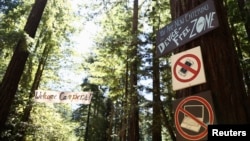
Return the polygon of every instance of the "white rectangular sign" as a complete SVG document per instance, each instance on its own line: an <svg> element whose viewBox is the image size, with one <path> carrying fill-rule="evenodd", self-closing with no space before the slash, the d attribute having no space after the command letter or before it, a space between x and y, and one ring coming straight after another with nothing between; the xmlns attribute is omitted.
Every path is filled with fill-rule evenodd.
<svg viewBox="0 0 250 141"><path fill-rule="evenodd" d="M84 104L90 104L93 92L68 92L50 91L40 90L36 90L34 100L37 102L54 103L67 103Z"/></svg>
<svg viewBox="0 0 250 141"><path fill-rule="evenodd" d="M200 84L205 83L206 81L203 63L201 51L200 46L193 48L179 53L172 56L171 55L172 71L172 78L173 90L177 90L189 87Z"/></svg>

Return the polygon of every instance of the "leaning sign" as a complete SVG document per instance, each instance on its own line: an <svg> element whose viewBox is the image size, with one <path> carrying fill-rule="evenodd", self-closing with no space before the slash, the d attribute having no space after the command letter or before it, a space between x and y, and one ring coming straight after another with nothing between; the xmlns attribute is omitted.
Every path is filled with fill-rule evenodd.
<svg viewBox="0 0 250 141"><path fill-rule="evenodd" d="M92 96L92 92L64 92L52 91L36 90L34 100L37 102L54 103L67 103L84 104L90 104Z"/></svg>
<svg viewBox="0 0 250 141"><path fill-rule="evenodd" d="M188 42L218 27L219 25L218 19L216 13L216 12L213 1L212 0L208 0L205 2L193 9L176 19L172 22L161 29L157 32L156 44L157 48L157 56L160 57L168 53L172 50L178 47L183 45Z"/></svg>

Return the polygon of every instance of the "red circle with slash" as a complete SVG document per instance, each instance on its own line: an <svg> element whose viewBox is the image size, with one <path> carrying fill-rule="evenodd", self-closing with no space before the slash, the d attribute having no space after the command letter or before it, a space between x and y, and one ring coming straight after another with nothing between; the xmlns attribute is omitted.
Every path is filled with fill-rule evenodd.
<svg viewBox="0 0 250 141"><path fill-rule="evenodd" d="M174 76L178 81L183 82L187 82L191 81L196 78L196 77L199 73L201 68L201 63L200 59L196 56L192 54L187 54L185 55L184 55L177 60L174 66ZM176 68L177 70L177 66L180 66L188 71L192 73L193 76L187 79L180 78L177 73ZM194 69L187 65L181 62L182 59L189 58L187 57L192 58L196 61L198 67L196 68L198 69Z"/></svg>
<svg viewBox="0 0 250 141"><path fill-rule="evenodd" d="M207 124L204 123L198 119L192 114L187 111L183 108L186 103L190 101L197 101L203 104L208 111L209 120L209 124L213 124L214 122L214 114L211 106L207 100L201 97L197 96L190 96L186 98L179 103L176 109L175 116L175 123L177 130L181 136L189 140L198 140L204 138L207 134L208 133L207 128ZM191 118L199 124L205 129L204 131L196 135L190 135L188 134L180 127L179 118L178 118L180 113L183 113Z"/></svg>

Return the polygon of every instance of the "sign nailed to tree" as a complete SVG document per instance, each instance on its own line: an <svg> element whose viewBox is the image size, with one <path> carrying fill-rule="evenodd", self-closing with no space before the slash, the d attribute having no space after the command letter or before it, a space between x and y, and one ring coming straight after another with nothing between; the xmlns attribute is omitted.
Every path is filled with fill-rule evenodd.
<svg viewBox="0 0 250 141"><path fill-rule="evenodd" d="M179 99L173 102L173 107L175 112L174 116L175 122L175 126L177 130L176 135L176 139L182 141L192 141L203 140L207 140L208 129L208 125L211 125L217 123L216 121L211 93L210 91L205 91L185 98Z"/></svg>
<svg viewBox="0 0 250 141"><path fill-rule="evenodd" d="M171 68L172 76L172 80L173 90L177 90L200 84L205 83L206 81L203 63L200 46L193 48L171 56L171 63L173 63L172 67Z"/></svg>
<svg viewBox="0 0 250 141"><path fill-rule="evenodd" d="M158 31L156 40L157 52L157 56L159 57L168 53L172 50L178 47L183 45L188 42L212 30L218 27L219 25L217 16L213 1L211 0L207 0L207 1L198 6L192 10L191 10L178 18Z"/></svg>
<svg viewBox="0 0 250 141"><path fill-rule="evenodd" d="M67 103L84 104L90 104L92 96L92 92L64 92L52 91L36 90L35 93L35 101L38 102L58 103Z"/></svg>

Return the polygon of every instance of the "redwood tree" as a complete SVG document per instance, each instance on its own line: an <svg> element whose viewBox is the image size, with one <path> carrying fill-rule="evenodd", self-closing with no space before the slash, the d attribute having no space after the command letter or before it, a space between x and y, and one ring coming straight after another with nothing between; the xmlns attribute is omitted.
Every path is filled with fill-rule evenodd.
<svg viewBox="0 0 250 141"><path fill-rule="evenodd" d="M161 97L160 88L160 78L159 71L160 73L159 63L159 59L160 58L156 57L156 50L157 52L156 46L157 45L153 44L153 61L152 59L153 67L153 102L153 116L152 133L152 141L161 141L162 139L161 133L162 129L161 125L162 121L161 116L161 106L160 95ZM156 33L156 28L154 24L153 27L153 33ZM155 7L153 7L152 12L154 15L155 13ZM152 39L155 40L155 39L156 38ZM158 4L157 1L156 3ZM160 22L159 20L158 22Z"/></svg>
<svg viewBox="0 0 250 141"><path fill-rule="evenodd" d="M230 31L227 19L227 14L222 1L214 0L215 7L219 22L219 27L192 41L174 50L175 54L176 53L187 50L193 47L200 46L203 58L203 62L205 71L206 79L206 83L199 85L176 91L176 98L186 97L203 91L210 90L212 95L215 108L215 112L218 124L232 124L249 123L249 114L247 113L247 109L250 105L247 105L246 98L246 91L244 87L243 78L235 48L233 45L232 35ZM181 1L177 0L171 0L171 13L173 20L202 3L206 0L185 0Z"/></svg>
<svg viewBox="0 0 250 141"><path fill-rule="evenodd" d="M133 21L132 27L132 33L133 39L131 45L130 55L130 59L132 60L130 63L130 106L129 121L128 140L138 141L139 139L139 112L138 101L137 82L137 70L138 64L137 49L138 43L137 39L138 31L138 8L139 10L138 4L138 0L134 0Z"/></svg>
<svg viewBox="0 0 250 141"><path fill-rule="evenodd" d="M24 35L18 42L14 51L14 53L8 66L0 87L0 127L4 127L6 121L10 110L10 108L17 90L20 79L24 70L25 64L29 55L29 52L27 48L27 41ZM34 38L41 18L45 7L47 2L47 0L36 0L31 11L24 29L25 34L28 34L29 37Z"/></svg>

